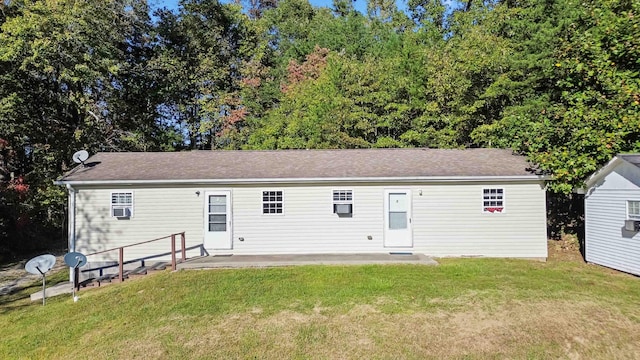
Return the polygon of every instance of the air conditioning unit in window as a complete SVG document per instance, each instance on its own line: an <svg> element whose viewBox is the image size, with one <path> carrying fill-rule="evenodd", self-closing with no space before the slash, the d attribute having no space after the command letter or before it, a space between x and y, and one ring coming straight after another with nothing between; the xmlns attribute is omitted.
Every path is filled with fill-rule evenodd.
<svg viewBox="0 0 640 360"><path fill-rule="evenodd" d="M131 217L131 207L113 207L112 212L112 216L119 218L127 218Z"/></svg>
<svg viewBox="0 0 640 360"><path fill-rule="evenodd" d="M636 232L640 232L640 220L625 220L625 230L627 231Z"/></svg>
<svg viewBox="0 0 640 360"><path fill-rule="evenodd" d="M339 215L345 215L352 214L352 204L334 204L334 213L338 214Z"/></svg>

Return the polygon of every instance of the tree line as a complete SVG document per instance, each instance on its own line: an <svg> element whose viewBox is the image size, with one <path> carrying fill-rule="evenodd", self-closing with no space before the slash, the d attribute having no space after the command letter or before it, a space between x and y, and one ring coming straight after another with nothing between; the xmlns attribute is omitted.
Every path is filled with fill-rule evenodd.
<svg viewBox="0 0 640 360"><path fill-rule="evenodd" d="M41 245L43 239L64 241L66 191L52 182L75 164L70 161L74 151L176 151L188 149L281 149L310 148L431 147L445 148L490 147L510 148L525 155L543 171L553 175L550 190L565 195L618 152L640 151L640 1L626 0L497 0L473 1L409 0L406 9L399 9L393 0L368 0L366 13L357 12L350 0L334 0L332 7L314 7L306 0L245 0L226 4L213 0L182 0L177 10L151 8L144 0L4 0L0 8L0 248L28 250Z"/></svg>

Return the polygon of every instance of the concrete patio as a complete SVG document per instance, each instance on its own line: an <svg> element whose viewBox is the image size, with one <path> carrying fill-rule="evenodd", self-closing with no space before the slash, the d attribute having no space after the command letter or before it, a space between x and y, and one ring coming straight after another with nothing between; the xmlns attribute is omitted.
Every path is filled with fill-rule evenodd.
<svg viewBox="0 0 640 360"><path fill-rule="evenodd" d="M435 260L423 254L399 253L390 253L386 254L307 254L259 255L222 255L193 258L177 265L177 269L195 269L228 268L265 267L288 266L313 265L355 265L378 264L407 264L434 265L438 264Z"/></svg>

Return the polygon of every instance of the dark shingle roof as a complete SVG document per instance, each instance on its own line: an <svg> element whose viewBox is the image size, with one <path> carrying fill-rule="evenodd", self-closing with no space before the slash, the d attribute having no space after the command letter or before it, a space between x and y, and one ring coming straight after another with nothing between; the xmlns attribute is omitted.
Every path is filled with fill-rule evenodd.
<svg viewBox="0 0 640 360"><path fill-rule="evenodd" d="M342 150L288 150L266 151L210 151L98 153L88 159L86 168L80 165L62 177L60 181L136 181L234 180L257 179L324 179L383 178L465 177L536 176L529 169L530 165L524 157L515 155L510 150L494 149L364 149Z"/></svg>
<svg viewBox="0 0 640 360"><path fill-rule="evenodd" d="M636 154L621 154L617 155L617 156L630 163L636 166L636 167L640 167L640 154L634 153Z"/></svg>

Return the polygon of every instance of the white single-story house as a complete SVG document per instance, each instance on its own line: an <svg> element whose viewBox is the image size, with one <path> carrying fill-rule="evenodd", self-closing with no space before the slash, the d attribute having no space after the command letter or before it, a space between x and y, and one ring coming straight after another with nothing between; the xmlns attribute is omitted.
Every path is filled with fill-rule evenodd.
<svg viewBox="0 0 640 360"><path fill-rule="evenodd" d="M201 247L208 255L383 253L398 252L423 253L435 257L466 256L547 259L545 177L532 171L525 158L503 149L449 149L399 149L146 152L97 153L56 182L67 187L69 195L69 249L87 254L185 231L187 247ZM124 261L168 252L168 242L154 242L126 249ZM90 261L115 261L118 251L94 256ZM190 250L189 256L201 254L196 250Z"/></svg>
<svg viewBox="0 0 640 360"><path fill-rule="evenodd" d="M640 154L622 154L615 157L586 181L585 196L585 261L590 262L633 274L640 275Z"/></svg>

